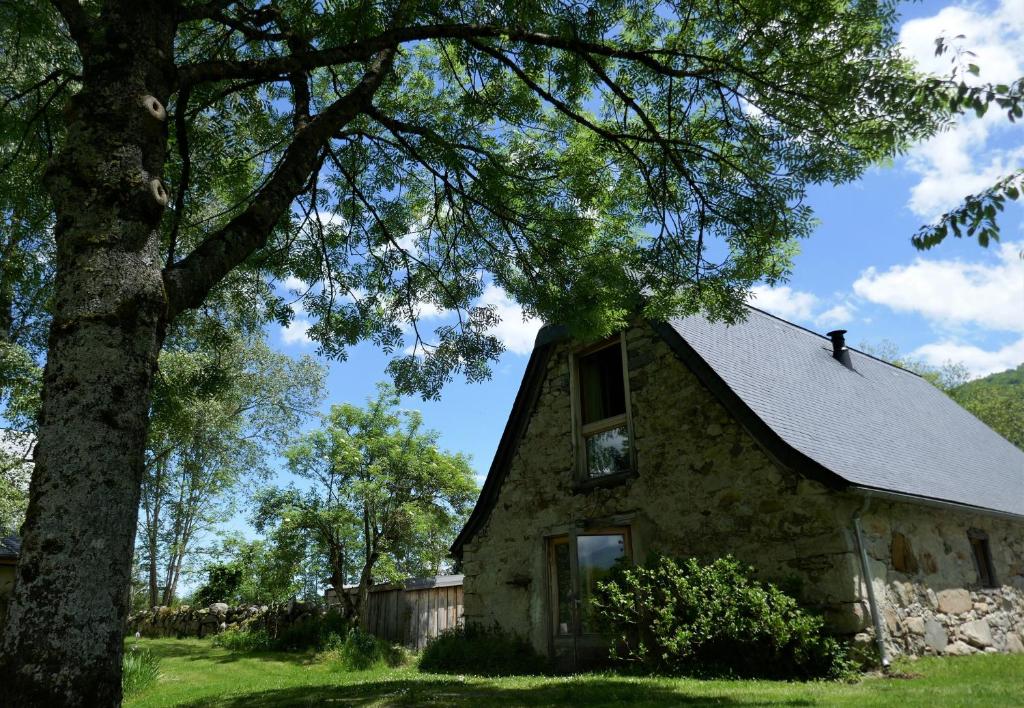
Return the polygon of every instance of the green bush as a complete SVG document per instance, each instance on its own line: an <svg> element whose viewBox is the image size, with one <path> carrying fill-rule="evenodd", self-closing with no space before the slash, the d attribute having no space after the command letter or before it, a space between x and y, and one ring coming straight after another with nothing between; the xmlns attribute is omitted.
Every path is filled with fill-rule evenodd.
<svg viewBox="0 0 1024 708"><path fill-rule="evenodd" d="M194 592L191 599L191 603L198 606L205 607L217 602L222 602L234 604L238 602L238 591L244 579L243 569L236 563L219 563L207 566L207 582Z"/></svg>
<svg viewBox="0 0 1024 708"><path fill-rule="evenodd" d="M320 651L325 648L330 637L346 637L352 624L338 612L329 612L323 615L312 615L299 622L282 627L274 634L262 627L251 627L245 628L231 627L216 635L213 640L214 645L234 651L299 651L311 649Z"/></svg>
<svg viewBox="0 0 1024 708"><path fill-rule="evenodd" d="M324 643L322 658L336 668L351 671L356 671L382 667L399 667L409 662L410 656L405 650L380 639L358 628L351 628L343 635L330 633Z"/></svg>
<svg viewBox="0 0 1024 708"><path fill-rule="evenodd" d="M125 697L130 697L142 691L154 683L159 677L160 659L148 650L141 649L137 646L133 645L124 653L122 671L122 692Z"/></svg>
<svg viewBox="0 0 1024 708"><path fill-rule="evenodd" d="M730 556L703 565L695 559L679 561L657 556L643 566L619 569L606 581L599 583L594 603L599 622L612 641L611 658L617 665L641 672L674 675L759 677L766 678L842 678L851 670L842 644L823 632L823 620L802 610L796 601L774 585L754 580L752 568L743 567Z"/></svg>
<svg viewBox="0 0 1024 708"><path fill-rule="evenodd" d="M324 648L329 637L334 636L346 637L352 625L340 612L332 611L322 615L313 615L301 621L281 628L274 639L273 648L281 650L298 650L311 649L320 650Z"/></svg>
<svg viewBox="0 0 1024 708"><path fill-rule="evenodd" d="M450 629L429 642L421 656L419 667L422 672L457 674L473 674L485 676L494 676L548 673L547 660L538 654L528 642L517 635L509 633L496 626L489 628L474 624Z"/></svg>
<svg viewBox="0 0 1024 708"><path fill-rule="evenodd" d="M275 642L265 629L246 629L235 627L231 627L214 636L212 644L232 651L267 651L275 648Z"/></svg>

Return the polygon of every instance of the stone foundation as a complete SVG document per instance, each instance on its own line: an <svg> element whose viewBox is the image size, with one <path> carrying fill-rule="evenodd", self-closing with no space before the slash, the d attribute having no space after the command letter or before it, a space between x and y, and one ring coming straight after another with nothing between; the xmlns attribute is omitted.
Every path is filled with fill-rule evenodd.
<svg viewBox="0 0 1024 708"><path fill-rule="evenodd" d="M1024 652L1024 529L1020 523L987 515L901 503L874 503L865 517L865 540L876 576L876 592L882 605L888 649L895 655L958 655L982 652ZM969 528L987 532L998 587L979 587L978 574L968 537Z"/></svg>

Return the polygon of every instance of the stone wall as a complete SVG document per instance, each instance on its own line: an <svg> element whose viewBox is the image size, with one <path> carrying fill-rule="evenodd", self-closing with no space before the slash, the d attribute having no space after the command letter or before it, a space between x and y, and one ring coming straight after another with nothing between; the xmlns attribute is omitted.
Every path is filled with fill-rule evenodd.
<svg viewBox="0 0 1024 708"><path fill-rule="evenodd" d="M279 630L320 616L324 612L313 603L293 602L272 606L243 605L232 607L224 603L216 603L204 608L185 606L175 607L156 607L133 614L128 619L126 634L133 635L137 632L144 637L203 637L218 633L227 628L266 629L272 636L276 636Z"/></svg>
<svg viewBox="0 0 1024 708"><path fill-rule="evenodd" d="M860 630L867 612L861 605L856 579L857 554L846 521L838 519L833 494L820 484L795 475L774 463L652 329L643 325L627 332L627 357L637 477L618 486L574 493L574 459L569 376L571 346L560 344L552 354L538 400L487 524L464 549L465 609L467 622L495 623L529 638L539 651L548 651L549 615L545 538L563 532L572 524L606 525L617 520L631 527L634 558L642 560L650 550L680 556L715 557L729 553L757 567L764 577L800 589L801 599L824 610L848 631Z"/></svg>
<svg viewBox="0 0 1024 708"><path fill-rule="evenodd" d="M888 648L895 654L964 654L1001 651L1024 652L1024 524L992 516L912 504L873 500L864 516L865 543L872 563L878 597L882 600ZM987 532L998 588L981 588L968 536L968 528Z"/></svg>

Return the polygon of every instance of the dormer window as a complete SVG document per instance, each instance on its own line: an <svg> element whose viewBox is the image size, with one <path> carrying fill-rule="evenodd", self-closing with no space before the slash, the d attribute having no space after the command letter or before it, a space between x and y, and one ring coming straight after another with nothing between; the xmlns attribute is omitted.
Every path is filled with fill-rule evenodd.
<svg viewBox="0 0 1024 708"><path fill-rule="evenodd" d="M612 342L578 354L575 361L576 401L581 479L586 480L628 474L631 470L630 435L627 407L627 400L623 345L620 337Z"/></svg>

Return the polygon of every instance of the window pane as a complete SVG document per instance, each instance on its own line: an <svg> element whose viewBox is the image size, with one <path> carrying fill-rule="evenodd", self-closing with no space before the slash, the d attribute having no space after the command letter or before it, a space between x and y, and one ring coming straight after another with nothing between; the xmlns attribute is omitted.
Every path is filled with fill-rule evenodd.
<svg viewBox="0 0 1024 708"><path fill-rule="evenodd" d="M594 434L586 438L587 471L590 478L600 477L629 471L629 438L627 429L624 425L609 430Z"/></svg>
<svg viewBox="0 0 1024 708"><path fill-rule="evenodd" d="M581 597L581 632L592 633L597 631L593 623L591 603L598 582L608 577L612 569L626 559L625 540L624 534L578 536L577 547Z"/></svg>
<svg viewBox="0 0 1024 708"><path fill-rule="evenodd" d="M582 423L586 424L623 414L626 410L621 352L621 347L616 344L579 358L579 367Z"/></svg>
<svg viewBox="0 0 1024 708"><path fill-rule="evenodd" d="M969 540L971 544L974 557L979 576L979 583L984 587L993 587L996 585L993 570L989 561L990 555L987 539L974 537Z"/></svg>
<svg viewBox="0 0 1024 708"><path fill-rule="evenodd" d="M556 543L553 547L554 555L554 568L557 598L556 615L556 623L555 634L560 635L569 635L572 627L571 585L571 572L568 540Z"/></svg>

